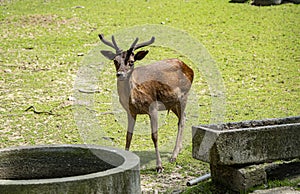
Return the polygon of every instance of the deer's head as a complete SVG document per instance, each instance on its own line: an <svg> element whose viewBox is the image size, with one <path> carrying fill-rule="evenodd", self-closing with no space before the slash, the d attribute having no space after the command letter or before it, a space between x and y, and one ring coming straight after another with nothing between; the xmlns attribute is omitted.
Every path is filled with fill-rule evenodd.
<svg viewBox="0 0 300 194"><path fill-rule="evenodd" d="M114 36L112 36L112 42L107 41L102 34L99 34L99 37L102 42L106 45L111 47L115 49L115 53L111 51L103 50L101 52L104 56L110 60L113 60L115 65L116 71L116 76L122 80L123 79L127 78L131 73L134 68L134 62L138 60L142 60L148 53L148 51L139 51L135 54L134 51L142 47L147 46L153 43L155 39L153 36L149 41L138 44L137 45L138 39L137 37L128 50L124 51L118 47L116 42L114 38Z"/></svg>

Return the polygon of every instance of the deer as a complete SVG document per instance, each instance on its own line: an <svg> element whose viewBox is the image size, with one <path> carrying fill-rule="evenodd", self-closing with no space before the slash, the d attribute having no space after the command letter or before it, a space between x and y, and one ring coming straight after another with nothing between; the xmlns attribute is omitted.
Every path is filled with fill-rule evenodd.
<svg viewBox="0 0 300 194"><path fill-rule="evenodd" d="M193 70L182 61L177 58L161 60L145 66L134 67L134 63L143 59L148 54L149 50L142 50L135 53L135 51L143 47L151 45L155 41L155 37L153 37L148 41L137 44L139 39L140 38L136 38L128 50L123 51L118 46L113 35L112 38L112 42L105 39L103 34L98 34L100 40L106 45L114 49L115 53L109 50L100 50L101 54L108 59L113 61L116 69L117 85L117 90L120 103L127 113L127 129L125 150L129 151L133 135L137 114L145 114L149 115L151 128L151 138L154 145L156 156L156 171L159 173L163 172L162 162L158 147L158 111L172 111L178 117L178 128L175 146L169 162L175 162L178 155L182 148L183 131L185 122L185 110L189 91L193 82L194 74Z"/></svg>

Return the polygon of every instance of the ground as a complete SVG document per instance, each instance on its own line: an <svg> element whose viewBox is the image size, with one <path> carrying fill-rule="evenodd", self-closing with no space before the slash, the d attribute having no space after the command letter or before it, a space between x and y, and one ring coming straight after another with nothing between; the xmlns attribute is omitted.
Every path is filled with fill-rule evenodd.
<svg viewBox="0 0 300 194"><path fill-rule="evenodd" d="M248 3L240 4L222 0L211 1L185 0L171 1L149 0L145 1L125 0L78 1L58 0L38 0L34 1L0 0L0 31L1 42L0 53L0 147L44 144L81 144L87 142L95 142L104 138L111 140L115 146L124 148L126 129L121 110L116 106L115 93L115 73L112 63L107 62L97 70L99 82L91 84L94 94L93 107L87 107L97 118L97 126L102 130L88 135L95 139L86 139L78 121L74 117L74 85L90 51L99 47L99 32L109 36L129 27L149 24L165 26L181 30L203 45L211 56L224 84L226 107L224 122L295 116L300 114L299 94L300 95L299 59L300 31L299 5L289 4L262 7L252 6ZM157 175L154 170L155 165L148 166L141 171L142 183L143 188L160 191L181 190L203 192L214 189L210 180L190 190L184 186L188 179L203 175L208 172L208 164L193 159L191 155L191 143L190 138L175 164L164 163L165 173ZM211 109L216 96L210 89L205 72L196 70L190 107L196 108L187 115L188 121L193 121L185 130L187 134L191 135L190 125L207 124L211 122ZM136 130L131 151L137 152L144 150L153 152L147 118L142 117ZM193 68L197 69L197 65L189 57L175 50L161 46L149 47L148 61L169 58L180 58ZM176 117L171 114L162 120L161 128L159 132L160 144L172 145L166 150L171 152L176 131ZM275 186L291 184L284 181L273 185ZM100 135L105 130L105 137ZM118 41L124 41L119 36Z"/></svg>

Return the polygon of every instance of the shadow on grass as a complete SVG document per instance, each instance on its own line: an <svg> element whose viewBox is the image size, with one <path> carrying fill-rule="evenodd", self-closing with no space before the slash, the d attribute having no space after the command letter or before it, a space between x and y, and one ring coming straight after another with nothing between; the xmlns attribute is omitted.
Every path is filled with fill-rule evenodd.
<svg viewBox="0 0 300 194"><path fill-rule="evenodd" d="M134 153L140 157L140 163L141 169L147 169L151 170L156 168L156 155L155 151L133 151L133 153ZM171 157L171 152L160 152L160 154L163 164L167 162L169 162L169 158Z"/></svg>
<svg viewBox="0 0 300 194"><path fill-rule="evenodd" d="M229 3L245 3L250 1L248 0L233 0L229 1Z"/></svg>

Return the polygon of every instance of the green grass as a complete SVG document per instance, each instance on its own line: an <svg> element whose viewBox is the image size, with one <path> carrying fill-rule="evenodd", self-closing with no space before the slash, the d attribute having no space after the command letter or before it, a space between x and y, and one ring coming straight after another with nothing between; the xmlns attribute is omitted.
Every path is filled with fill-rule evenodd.
<svg viewBox="0 0 300 194"><path fill-rule="evenodd" d="M224 189L224 187L214 185L210 180L199 183L197 186L195 186L187 189L182 193L187 194L194 194L198 193L209 194L215 194L232 193L234 194L235 192L228 190ZM255 187L243 192L244 193L249 193L259 189L261 190L266 189L270 189L278 187L292 187L296 189L298 192L299 188L298 185L300 180L299 179L288 180L290 179L279 180L275 180L267 181L269 182L265 185L263 185Z"/></svg>
<svg viewBox="0 0 300 194"><path fill-rule="evenodd" d="M59 0L13 1L1 0L0 29L1 42L0 53L0 147L41 144L84 143L73 116L73 109L74 82L82 61L89 51L99 44L98 33L110 35L129 27L148 24L167 26L182 30L203 44L214 59L223 79L226 90L226 113L224 122L292 116L300 115L300 92L300 47L300 25L299 5L289 4L266 7L256 7L249 4L236 4L221 0L209 1L187 0L168 1L150 0L127 0L75 1ZM118 147L124 147L126 129L121 117L116 117L111 100L115 83L114 68L109 62L98 75L105 79L97 87L103 92L95 94L95 111L101 127ZM176 164L164 162L166 174L176 172L187 178L204 174L208 169L207 165L191 158L191 145L188 141ZM197 72L193 88L200 117L194 125L208 123L210 119L211 98L207 83L201 72ZM137 130L133 141L132 150L137 151L152 150L148 117L139 117L140 126L145 126L145 133ZM176 128L174 115L170 114L165 120L159 133L160 144L173 145ZM149 59L157 60L172 57L179 57L195 68L195 65L187 57L166 48L150 47ZM151 165L141 171L153 183L156 176L152 170L155 166ZM52 116L46 113L36 114L32 110L24 111L32 105L37 111L52 112ZM168 145L163 151L171 151ZM104 112L112 112L112 114L100 114ZM187 128L185 132L189 133L191 129ZM155 187L161 189L158 182ZM185 181L183 177L181 183Z"/></svg>

